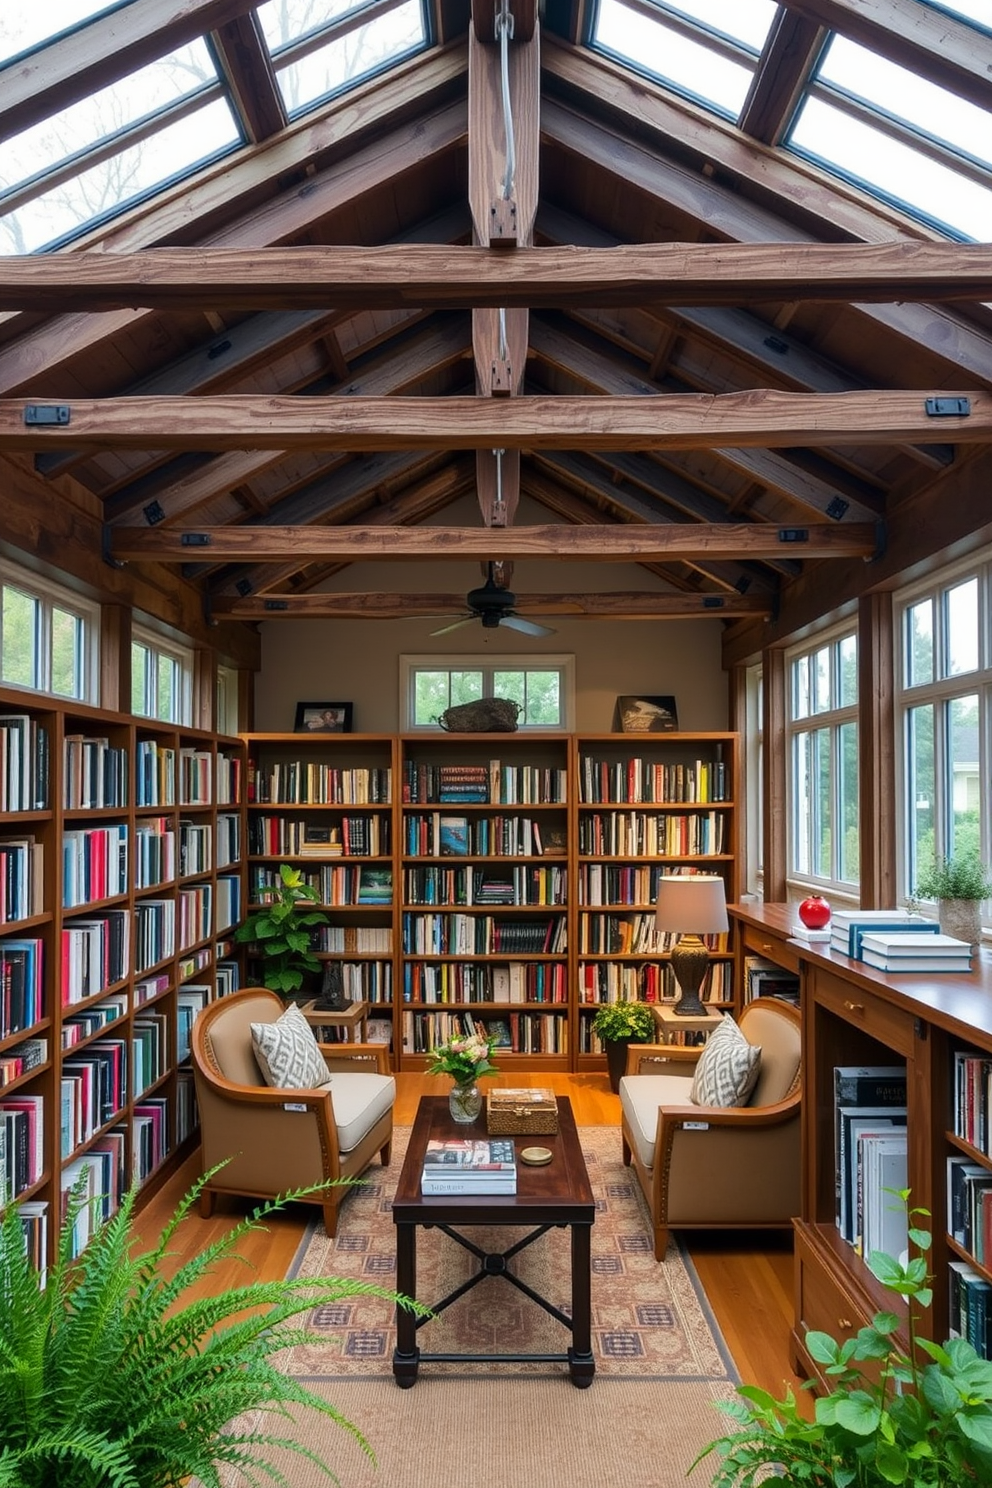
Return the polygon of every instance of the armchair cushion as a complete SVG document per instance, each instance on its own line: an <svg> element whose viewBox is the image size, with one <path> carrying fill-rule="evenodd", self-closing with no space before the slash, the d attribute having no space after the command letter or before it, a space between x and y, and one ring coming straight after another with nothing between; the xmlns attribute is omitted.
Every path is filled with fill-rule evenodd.
<svg viewBox="0 0 992 1488"><path fill-rule="evenodd" d="M712 1107L744 1106L758 1079L762 1048L751 1044L731 1017L724 1016L722 1023L710 1036L696 1065L690 1099L694 1104Z"/></svg>
<svg viewBox="0 0 992 1488"><path fill-rule="evenodd" d="M396 1088L393 1076L367 1073L336 1073L333 1078L333 1111L339 1146L342 1157L356 1148L364 1137L393 1106Z"/></svg>
<svg viewBox="0 0 992 1488"><path fill-rule="evenodd" d="M674 1074L627 1076L620 1081L620 1095L625 1124L642 1165L647 1170L653 1169L660 1108L685 1107L691 1105L692 1070L683 1075Z"/></svg>
<svg viewBox="0 0 992 1488"><path fill-rule="evenodd" d="M318 1044L306 1019L295 1004L291 1004L275 1022L251 1022L252 1047L267 1085L285 1089L314 1088L328 1083L329 1074Z"/></svg>

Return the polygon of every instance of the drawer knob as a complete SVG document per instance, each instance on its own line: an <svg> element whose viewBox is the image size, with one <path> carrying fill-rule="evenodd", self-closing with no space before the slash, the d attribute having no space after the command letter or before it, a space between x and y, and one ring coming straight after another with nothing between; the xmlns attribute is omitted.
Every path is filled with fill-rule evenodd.
<svg viewBox="0 0 992 1488"><path fill-rule="evenodd" d="M862 1014L864 1013L864 1004L845 999L844 1003L844 1007L847 1011Z"/></svg>

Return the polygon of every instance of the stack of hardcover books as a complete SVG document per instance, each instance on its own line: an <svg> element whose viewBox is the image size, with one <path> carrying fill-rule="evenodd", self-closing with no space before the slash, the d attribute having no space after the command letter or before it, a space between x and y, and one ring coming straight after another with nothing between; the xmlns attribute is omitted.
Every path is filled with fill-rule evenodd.
<svg viewBox="0 0 992 1488"><path fill-rule="evenodd" d="M831 920L831 947L855 960L862 960L862 940L865 935L889 932L905 934L936 934L940 930L937 923L912 914L906 908L834 911Z"/></svg>
<svg viewBox="0 0 992 1488"><path fill-rule="evenodd" d="M888 973L922 972L935 973L968 972L971 968L971 949L969 943L940 933L919 934L914 931L876 931L861 935L861 958L865 964Z"/></svg>
<svg viewBox="0 0 992 1488"><path fill-rule="evenodd" d="M422 1174L421 1187L423 1195L511 1195L516 1193L517 1175L513 1139L498 1139L484 1140L465 1139L428 1141Z"/></svg>

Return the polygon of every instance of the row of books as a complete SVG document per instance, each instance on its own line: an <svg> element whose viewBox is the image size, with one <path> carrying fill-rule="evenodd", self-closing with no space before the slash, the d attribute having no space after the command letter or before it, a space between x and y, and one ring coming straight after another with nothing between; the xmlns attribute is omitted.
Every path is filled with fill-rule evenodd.
<svg viewBox="0 0 992 1488"><path fill-rule="evenodd" d="M964 1338L985 1359L992 1358L992 1285L972 1267L960 1260L952 1260L949 1264L949 1336Z"/></svg>
<svg viewBox="0 0 992 1488"><path fill-rule="evenodd" d="M237 813L222 812L217 814L215 832L215 840L216 862L219 869L240 862L242 853L241 838L241 818ZM195 870L186 867L181 856L180 873L191 872Z"/></svg>
<svg viewBox="0 0 992 1488"><path fill-rule="evenodd" d="M321 905L340 907L367 904L390 904L392 900L392 867L384 864L343 865L337 864L303 874L303 881L317 892ZM253 865L248 875L252 902L264 904L266 894L280 890L281 881L278 871L270 868Z"/></svg>
<svg viewBox="0 0 992 1488"><path fill-rule="evenodd" d="M135 884L138 889L153 887L172 880L176 877L177 860L176 849L176 835L170 818L157 818L139 821L134 832Z"/></svg>
<svg viewBox="0 0 992 1488"><path fill-rule="evenodd" d="M214 830L211 825L181 819L179 825L179 873L181 877L209 872L212 866ZM229 815L226 819L229 824L232 819Z"/></svg>
<svg viewBox="0 0 992 1488"><path fill-rule="evenodd" d="M517 1187L517 1171L514 1144L512 1138L489 1138L491 1139L431 1140L427 1143L421 1177L421 1191L426 1196L453 1195L515 1195Z"/></svg>
<svg viewBox="0 0 992 1488"><path fill-rule="evenodd" d="M0 1089L7 1087L22 1076L46 1063L48 1059L48 1039L39 1037L27 1039L0 1053Z"/></svg>
<svg viewBox="0 0 992 1488"><path fill-rule="evenodd" d="M155 739L138 739L135 748L136 776L136 802L139 807L163 807L177 804L177 774L179 805L210 804L214 798L219 805L240 802L243 769L241 758L220 752L214 758L210 751L187 748L176 749ZM105 804L126 804L122 801Z"/></svg>
<svg viewBox="0 0 992 1488"><path fill-rule="evenodd" d="M43 1016L43 986L44 948L41 938L20 939L4 938L0 940L0 1039L33 1028Z"/></svg>
<svg viewBox="0 0 992 1488"><path fill-rule="evenodd" d="M328 856L380 856L390 853L390 825L388 817L376 814L343 816L337 827L283 816L255 814L249 818L248 840L250 853L257 856L295 855ZM331 851L331 834L335 830L340 836L337 853Z"/></svg>
<svg viewBox="0 0 992 1488"><path fill-rule="evenodd" d="M426 1053L449 1039L479 1034L487 1038L495 1019L461 1008L457 1011L405 1011L403 1015L403 1046L406 1053ZM568 1050L568 1025L566 1014L521 1011L510 1013L496 1023L505 1023L509 1033L510 1044L500 1044L510 1052L529 1054L565 1054ZM502 1028L496 1030L502 1038Z"/></svg>
<svg viewBox="0 0 992 1488"><path fill-rule="evenodd" d="M84 1052L63 1062L61 1076L61 1157L67 1160L76 1149L93 1136L124 1109L127 1099L128 1075L128 1048L124 1038L112 1037L93 1041L86 1045Z"/></svg>
<svg viewBox="0 0 992 1488"><path fill-rule="evenodd" d="M66 735L63 742L63 804L66 810L122 808L128 804L128 754L125 748L111 744L109 738L89 738L82 735Z"/></svg>
<svg viewBox="0 0 992 1488"><path fill-rule="evenodd" d="M127 893L129 885L128 870L129 830L124 823L92 828L65 831L62 838L63 908L73 908Z"/></svg>
<svg viewBox="0 0 992 1488"><path fill-rule="evenodd" d="M44 1169L44 1112L42 1095L19 1093L4 1098L0 1105L0 1205L20 1195L41 1179Z"/></svg>
<svg viewBox="0 0 992 1488"><path fill-rule="evenodd" d="M177 895L178 923L178 943L181 951L204 940L213 932L213 894L212 885L205 883L180 889Z"/></svg>
<svg viewBox="0 0 992 1488"><path fill-rule="evenodd" d="M906 1066L835 1066L833 1074L836 1190L836 1223L841 1236L862 1254L878 1248L898 1257L906 1246L907 1226L905 1207L892 1193L907 1187Z"/></svg>
<svg viewBox="0 0 992 1488"><path fill-rule="evenodd" d="M125 909L107 911L103 914L67 922L61 933L61 993L63 1006L80 1002L119 982L128 974L130 955L130 912Z"/></svg>
<svg viewBox="0 0 992 1488"><path fill-rule="evenodd" d="M953 1131L980 1151L992 1157L992 1057L964 1051L956 1051L953 1058Z"/></svg>
<svg viewBox="0 0 992 1488"><path fill-rule="evenodd" d="M968 972L972 963L969 943L941 934L937 923L902 909L834 911L831 920L831 948L884 972Z"/></svg>
<svg viewBox="0 0 992 1488"><path fill-rule="evenodd" d="M594 863L586 863L579 866L578 886L580 906L601 907L611 906L637 908L655 907L661 880L673 872L659 865L617 865ZM726 936L716 948L726 949ZM679 870L681 875L696 871L690 868Z"/></svg>
<svg viewBox="0 0 992 1488"><path fill-rule="evenodd" d="M323 952L335 953L389 955L392 950L392 928L388 926L356 925L327 925L319 927L315 948Z"/></svg>
<svg viewBox="0 0 992 1488"><path fill-rule="evenodd" d="M135 1106L132 1127L133 1158L132 1163L132 1177L144 1181L161 1165L169 1151L168 1110L166 1097L150 1097Z"/></svg>
<svg viewBox="0 0 992 1488"><path fill-rule="evenodd" d="M600 1004L621 1001L674 1001L679 991L671 966L668 962L646 961L641 964L605 961L579 961L577 975L579 1004ZM726 961L711 961L700 989L702 1001L730 1001L732 988L732 965Z"/></svg>
<svg viewBox="0 0 992 1488"><path fill-rule="evenodd" d="M469 817L438 812L413 812L405 814L403 821L404 850L408 855L426 857L474 856L487 857L563 855L564 846L562 829L544 824L529 816L506 815Z"/></svg>
<svg viewBox="0 0 992 1488"><path fill-rule="evenodd" d="M800 980L798 975L770 960L756 955L747 955L743 963L743 987L744 1001L749 1002L758 997L775 997L796 1004L800 1001Z"/></svg>
<svg viewBox="0 0 992 1488"><path fill-rule="evenodd" d="M649 954L668 953L680 936L657 931L654 911L626 915L582 913L579 917L579 954ZM725 947L726 935L710 934L700 937L710 950L719 950Z"/></svg>
<svg viewBox="0 0 992 1488"><path fill-rule="evenodd" d="M61 1045L64 1050L74 1047L102 1029L108 1028L126 1016L129 1002L125 993L114 994L79 1012L63 1017L61 1025Z"/></svg>
<svg viewBox="0 0 992 1488"><path fill-rule="evenodd" d="M464 906L493 904L498 905L564 905L567 901L567 870L562 866L517 865L503 868L467 868L453 869L436 866L411 868L404 871L404 897L407 904Z"/></svg>
<svg viewBox="0 0 992 1488"><path fill-rule="evenodd" d="M711 760L696 759L691 763L665 763L636 757L621 761L600 760L583 755L579 769L580 802L588 804L608 803L625 804L649 803L653 804L672 803L680 804L722 802L729 800L729 782L724 761L718 757Z"/></svg>
<svg viewBox="0 0 992 1488"><path fill-rule="evenodd" d="M96 1229L116 1212L126 1185L125 1172L125 1133L121 1130L113 1130L107 1133L82 1156L66 1164L60 1174L60 1200L62 1222L66 1220L71 1204L76 1207L72 1231L71 1255L78 1256L88 1243Z"/></svg>
<svg viewBox="0 0 992 1488"><path fill-rule="evenodd" d="M407 1002L470 1004L485 1003L563 1003L567 1001L568 981L566 964L559 962L526 962L512 961L504 965L476 964L471 962L405 963L403 971L403 1000Z"/></svg>
<svg viewBox="0 0 992 1488"><path fill-rule="evenodd" d="M947 1228L952 1237L978 1262L987 1267L992 1266L992 1170L961 1155L952 1155L947 1158Z"/></svg>
<svg viewBox="0 0 992 1488"><path fill-rule="evenodd" d="M488 915L471 915L456 911L447 913L404 913L402 925L403 953L412 955L439 954L557 954L565 951L567 943L566 915L524 920L503 919Z"/></svg>
<svg viewBox="0 0 992 1488"><path fill-rule="evenodd" d="M0 839L0 925L16 922L42 913L44 909L44 847L34 836Z"/></svg>
<svg viewBox="0 0 992 1488"><path fill-rule="evenodd" d="M248 770L248 803L271 804L356 805L363 804L389 804L392 799L392 770L388 767L363 767L341 768L313 761L276 762L266 768L249 759Z"/></svg>
<svg viewBox="0 0 992 1488"><path fill-rule="evenodd" d="M675 856L720 854L727 850L728 834L728 819L725 812L710 810L686 814L638 812L582 815L579 820L578 835L579 852L585 855L618 856Z"/></svg>
<svg viewBox="0 0 992 1488"><path fill-rule="evenodd" d="M134 1096L139 1097L162 1076L165 1065L167 1030L167 1019L164 1013L147 1013L134 1019L132 1026L132 1067Z"/></svg>
<svg viewBox="0 0 992 1488"><path fill-rule="evenodd" d="M0 812L22 812L47 809L49 798L49 736L47 728L28 715L0 715Z"/></svg>
<svg viewBox="0 0 992 1488"><path fill-rule="evenodd" d="M565 804L567 789L567 771L561 768L526 765L506 765L497 759L491 759L487 766L473 767L484 772L488 782L487 794L482 798L492 804ZM455 766L406 761L403 770L402 798L405 803L439 804L445 799L441 793L443 787L450 801L460 778L466 789L477 784L479 775L459 777L455 772L471 767Z"/></svg>

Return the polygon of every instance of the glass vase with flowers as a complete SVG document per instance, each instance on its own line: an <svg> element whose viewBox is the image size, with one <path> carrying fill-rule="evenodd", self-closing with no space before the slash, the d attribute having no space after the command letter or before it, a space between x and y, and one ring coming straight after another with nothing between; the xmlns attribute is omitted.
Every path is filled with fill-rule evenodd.
<svg viewBox="0 0 992 1488"><path fill-rule="evenodd" d="M455 1081L449 1094L449 1109L453 1120L460 1124L468 1124L476 1119L481 1109L482 1098L477 1081L483 1076L497 1073L497 1067L491 1062L495 1041L477 1033L468 1036L452 1038L429 1051L427 1072L431 1074L447 1074Z"/></svg>

